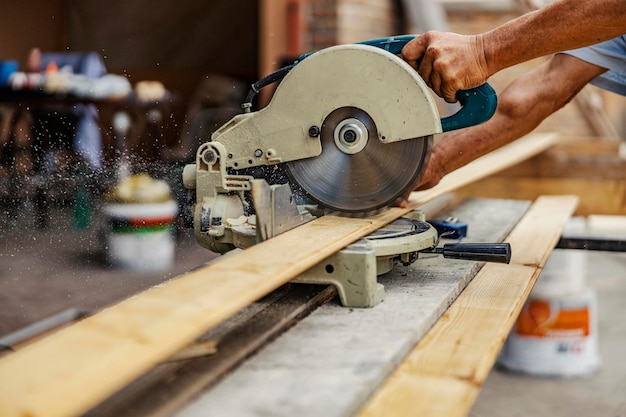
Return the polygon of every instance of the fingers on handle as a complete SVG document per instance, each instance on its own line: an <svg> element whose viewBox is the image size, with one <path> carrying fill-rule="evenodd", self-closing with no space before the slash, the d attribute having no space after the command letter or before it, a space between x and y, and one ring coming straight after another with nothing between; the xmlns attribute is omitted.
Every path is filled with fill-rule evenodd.
<svg viewBox="0 0 626 417"><path fill-rule="evenodd" d="M432 77L434 61L434 55L426 53L423 56L418 68L417 67L418 72L431 88L433 88L432 83Z"/></svg>
<svg viewBox="0 0 626 417"><path fill-rule="evenodd" d="M450 103L454 103L458 101L456 97L456 94L458 90L451 86L450 84L444 83L441 87L441 94L437 93L447 102Z"/></svg>
<svg viewBox="0 0 626 417"><path fill-rule="evenodd" d="M426 49L428 43L426 39L425 40L425 35L421 35L408 42L403 48L401 52L403 58L413 67L417 70L420 62L422 59Z"/></svg>

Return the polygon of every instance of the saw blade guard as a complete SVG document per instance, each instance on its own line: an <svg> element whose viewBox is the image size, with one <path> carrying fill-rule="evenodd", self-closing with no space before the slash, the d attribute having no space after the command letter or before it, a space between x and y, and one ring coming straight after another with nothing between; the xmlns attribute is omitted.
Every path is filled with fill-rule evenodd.
<svg viewBox="0 0 626 417"><path fill-rule="evenodd" d="M442 131L438 110L427 86L415 71L402 59L381 49L367 45L341 45L323 50L297 65L280 84L270 105L276 108L284 106L294 107L296 102L306 102L307 114L315 114L320 134L309 140L320 141L322 151L313 158L295 158L286 163L288 175L311 199L329 209L344 212L368 212L391 204L412 186L422 167L430 137Z"/></svg>
<svg viewBox="0 0 626 417"><path fill-rule="evenodd" d="M495 113L497 106L497 96L490 84L486 83L470 90L461 90L457 92L456 97L462 107L455 114L441 119L441 124L443 132L464 128L483 123L491 118ZM404 35L380 38L358 42L357 44L376 47L396 55L401 54L402 48L410 41L418 35L412 34L410 35ZM301 55L296 61L296 64L308 57L316 53L316 51Z"/></svg>

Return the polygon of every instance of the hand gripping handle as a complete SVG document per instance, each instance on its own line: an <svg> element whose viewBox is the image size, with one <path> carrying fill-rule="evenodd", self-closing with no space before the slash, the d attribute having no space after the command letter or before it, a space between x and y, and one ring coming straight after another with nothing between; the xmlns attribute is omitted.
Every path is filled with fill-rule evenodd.
<svg viewBox="0 0 626 417"><path fill-rule="evenodd" d="M445 132L475 125L482 123L490 119L495 112L497 105L497 96L490 84L486 83L478 87L468 90L461 90L457 92L456 96L462 108L453 115L441 119L442 131ZM397 55L401 53L402 49L410 40L414 39L416 35L401 35L364 41L358 43L380 48Z"/></svg>

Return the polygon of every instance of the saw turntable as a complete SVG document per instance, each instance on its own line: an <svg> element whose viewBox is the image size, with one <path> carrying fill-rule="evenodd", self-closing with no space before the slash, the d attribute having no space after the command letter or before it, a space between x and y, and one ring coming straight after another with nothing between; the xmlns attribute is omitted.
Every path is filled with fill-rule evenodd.
<svg viewBox="0 0 626 417"><path fill-rule="evenodd" d="M332 47L301 56L292 64L255 83L243 106L244 110L220 128L197 150L195 163L185 166L182 180L192 196L195 236L200 244L220 254L236 248L243 249L296 227L328 212L355 214L369 213L393 204L397 198L409 192L424 168L424 161L434 134L482 123L493 115L497 102L495 92L488 84L457 94L461 107L454 115L441 119L431 92L415 70L398 56L403 46L415 36L407 35ZM408 265L425 251L441 253L446 257L507 262L511 250L505 245L458 244L454 247L438 248L439 234L418 211L344 249L299 277L297 281L333 283L338 287L343 304L349 306L372 306L382 299L383 291L375 276L389 271L397 261ZM251 102L258 90L274 82L279 82L269 104L261 110L251 112Z"/></svg>

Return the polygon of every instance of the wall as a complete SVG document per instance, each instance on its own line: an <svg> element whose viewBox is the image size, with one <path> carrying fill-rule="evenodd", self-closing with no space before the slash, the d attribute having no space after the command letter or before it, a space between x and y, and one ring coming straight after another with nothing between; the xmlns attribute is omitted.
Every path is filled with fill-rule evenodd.
<svg viewBox="0 0 626 417"><path fill-rule="evenodd" d="M191 97L208 73L226 74L248 84L257 80L259 75L258 45L259 41L258 0L216 1L189 0L184 2L169 0L152 1L148 0L109 0L105 2L98 0L31 0L23 2L11 0L0 0L0 59L17 58L23 68L29 49L36 46L45 51L98 51L103 57L109 72L127 75L132 83L146 79L159 81L176 94L177 99L173 115L165 121L168 145L173 145L184 127L186 111Z"/></svg>
<svg viewBox="0 0 626 417"><path fill-rule="evenodd" d="M176 129L184 128L184 113L188 107L190 98L208 72L224 73L250 83L276 69L295 55L329 46L401 33L404 26L399 0L241 0L237 2L192 0L187 2L138 0L130 2L122 0L31 0L27 2L0 0L0 40L0 59L17 57L23 63L29 49L36 45L45 50L96 50L102 54L109 71L127 75L132 82L148 79L161 80L169 89L178 93L179 101L172 126ZM262 105L269 97L269 89L259 101ZM177 132L169 132L176 141Z"/></svg>
<svg viewBox="0 0 626 417"><path fill-rule="evenodd" d="M22 68L25 63L28 52L34 45L46 50L61 50L65 43L65 9L63 0L29 1L0 0L0 59L17 59Z"/></svg>
<svg viewBox="0 0 626 417"><path fill-rule="evenodd" d="M400 34L405 26L402 16L402 9L399 1L393 0L319 0L307 2L308 10L305 26L307 30L304 41L307 50L314 50L342 43L347 43Z"/></svg>
<svg viewBox="0 0 626 417"><path fill-rule="evenodd" d="M161 70L193 70L219 72L251 79L257 76L257 58L258 19L257 0L240 0L235 4L224 1L205 2L200 0L181 2L171 0L165 1L135 0L131 2L120 0L110 0L106 2L95 0L42 0L23 2L0 0L1 7L0 22L0 58L14 57L22 59L31 47L38 46L44 50L95 50L102 54L109 69L115 72L122 72L131 68Z"/></svg>

